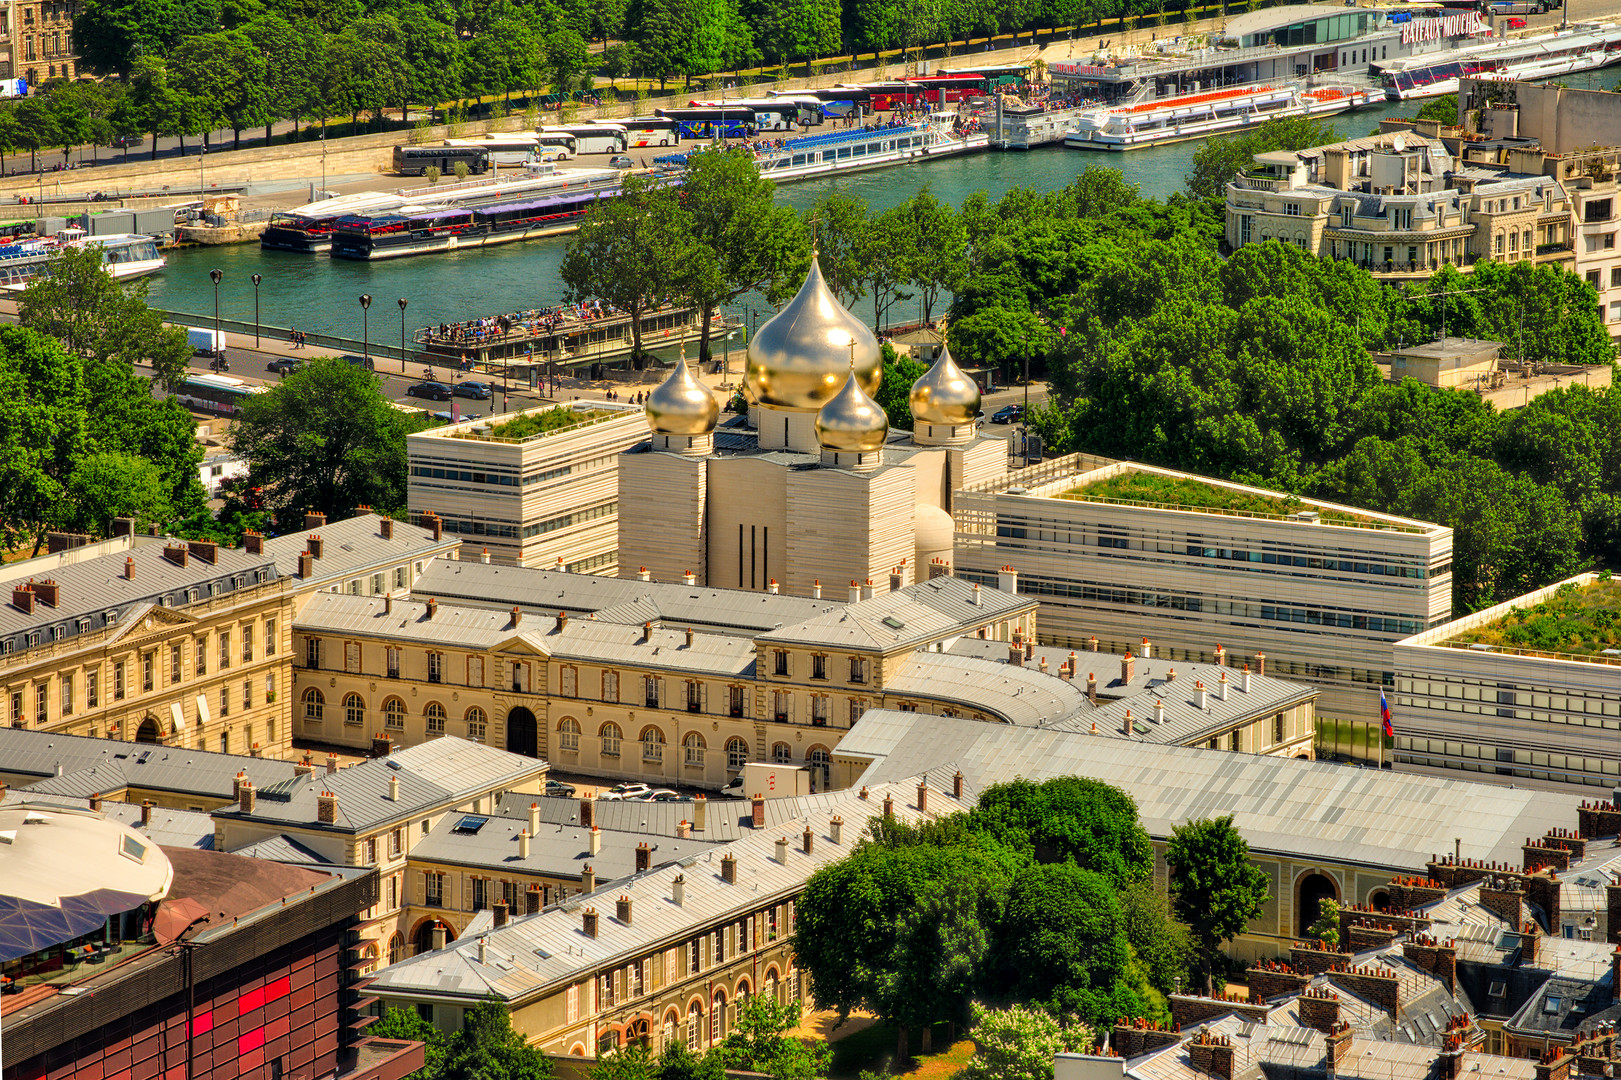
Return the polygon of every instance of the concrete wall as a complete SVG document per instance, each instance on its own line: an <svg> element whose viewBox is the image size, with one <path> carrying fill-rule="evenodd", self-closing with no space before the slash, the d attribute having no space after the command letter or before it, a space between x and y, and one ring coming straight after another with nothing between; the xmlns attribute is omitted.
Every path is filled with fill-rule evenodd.
<svg viewBox="0 0 1621 1080"><path fill-rule="evenodd" d="M1540 139L1544 153L1563 154L1593 146L1610 146L1621 144L1621 96L1611 92L1562 88L1555 85L1520 82L1513 85L1519 108L1518 135ZM1489 85L1483 80L1464 80L1459 107L1471 87Z"/></svg>

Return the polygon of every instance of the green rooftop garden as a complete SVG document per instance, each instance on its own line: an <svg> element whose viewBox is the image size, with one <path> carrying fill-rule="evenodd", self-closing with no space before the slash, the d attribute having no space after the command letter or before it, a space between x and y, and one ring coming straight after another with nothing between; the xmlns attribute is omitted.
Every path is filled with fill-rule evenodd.
<svg viewBox="0 0 1621 1080"><path fill-rule="evenodd" d="M524 413L503 423L493 425L487 429L462 433L458 437L477 439L495 439L518 441L582 425L603 417L614 415L610 410L592 409L573 409L566 406L558 406L542 411Z"/></svg>
<svg viewBox="0 0 1621 1080"><path fill-rule="evenodd" d="M1516 607L1492 622L1448 639L1451 644L1481 644L1543 652L1598 656L1606 650L1621 649L1621 582L1605 570L1596 581L1584 586L1565 584L1546 600L1527 608Z"/></svg>
<svg viewBox="0 0 1621 1080"><path fill-rule="evenodd" d="M1189 478L1168 477L1146 472L1128 472L1072 489L1060 497L1094 498L1156 504L1164 506L1262 516L1285 516L1305 510L1316 510L1325 522L1378 524L1375 518L1310 505L1291 495L1262 495L1232 489Z"/></svg>

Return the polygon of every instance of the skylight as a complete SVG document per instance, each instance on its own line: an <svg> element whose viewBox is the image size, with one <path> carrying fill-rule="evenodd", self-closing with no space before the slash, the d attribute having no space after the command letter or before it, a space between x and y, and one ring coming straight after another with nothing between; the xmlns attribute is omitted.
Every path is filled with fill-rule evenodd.
<svg viewBox="0 0 1621 1080"><path fill-rule="evenodd" d="M488 822L490 817L477 815L464 815L455 824L452 831L458 833L477 834Z"/></svg>

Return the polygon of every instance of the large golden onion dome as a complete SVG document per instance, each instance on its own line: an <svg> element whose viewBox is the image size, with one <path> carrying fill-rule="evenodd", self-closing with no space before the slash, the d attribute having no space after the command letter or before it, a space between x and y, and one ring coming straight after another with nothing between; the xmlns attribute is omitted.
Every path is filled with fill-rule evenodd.
<svg viewBox="0 0 1621 1080"><path fill-rule="evenodd" d="M940 354L928 371L915 382L909 394L909 407L916 421L929 424L959 426L974 423L980 409L981 395L977 384L958 367L943 343Z"/></svg>
<svg viewBox="0 0 1621 1080"><path fill-rule="evenodd" d="M848 369L843 388L820 408L816 417L815 428L819 444L825 450L850 453L869 453L881 450L888 436L888 422L885 411L865 392L853 366Z"/></svg>
<svg viewBox="0 0 1621 1080"><path fill-rule="evenodd" d="M761 406L797 411L817 411L839 391L853 360L856 376L868 395L877 391L882 375L880 347L872 332L843 307L828 286L814 256L807 279L791 301L756 331L748 346L745 385Z"/></svg>
<svg viewBox="0 0 1621 1080"><path fill-rule="evenodd" d="M719 406L713 394L691 374L683 352L670 374L661 384L648 394L645 408L649 425L654 433L667 435L704 435L713 431L718 420Z"/></svg>

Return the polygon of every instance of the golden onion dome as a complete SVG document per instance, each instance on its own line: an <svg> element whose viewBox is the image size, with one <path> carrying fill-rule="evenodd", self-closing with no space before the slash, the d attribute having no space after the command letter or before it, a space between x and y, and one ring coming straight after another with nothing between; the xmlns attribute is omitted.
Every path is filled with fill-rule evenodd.
<svg viewBox="0 0 1621 1080"><path fill-rule="evenodd" d="M888 421L885 412L864 390L853 366L848 371L843 388L817 412L815 428L819 444L825 450L850 453L870 453L881 449L888 436Z"/></svg>
<svg viewBox="0 0 1621 1080"><path fill-rule="evenodd" d="M940 354L928 371L915 382L909 394L909 405L914 418L921 423L957 426L972 424L980 411L981 395L977 384L958 367L943 343Z"/></svg>
<svg viewBox="0 0 1621 1080"><path fill-rule="evenodd" d="M714 431L719 415L719 406L713 394L692 375L683 353L670 374L661 384L647 395L646 412L650 428L657 434L672 435L704 435Z"/></svg>
<svg viewBox="0 0 1621 1080"><path fill-rule="evenodd" d="M859 383L869 396L877 391L882 375L881 349L873 333L839 302L825 281L815 256L804 284L790 302L756 331L748 346L745 385L761 406L797 411L817 411L838 392L852 361Z"/></svg>

